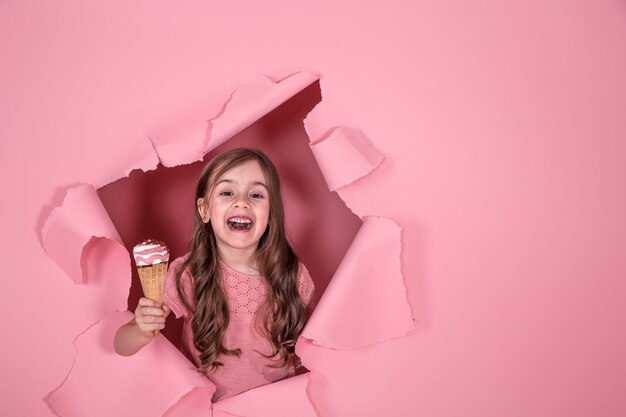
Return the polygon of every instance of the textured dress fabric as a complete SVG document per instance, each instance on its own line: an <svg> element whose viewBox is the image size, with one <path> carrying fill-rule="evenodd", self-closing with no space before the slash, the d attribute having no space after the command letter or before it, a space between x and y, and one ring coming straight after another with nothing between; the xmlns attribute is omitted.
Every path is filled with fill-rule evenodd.
<svg viewBox="0 0 626 417"><path fill-rule="evenodd" d="M267 293L267 284L264 276L243 274L220 262L222 284L229 308L230 320L222 342L227 349L239 348L242 353L238 356L220 355L218 360L224 364L216 370L206 370L205 375L218 387L212 401L232 396L250 389L283 379L294 374L293 366L278 367L269 367L276 362L261 355L271 353L271 343L256 329L256 313L263 304ZM198 367L200 363L198 352L193 345L192 314L184 306L176 290L175 271L187 257L179 257L171 263L166 281L165 301L177 317L184 317L181 351L187 355ZM298 280L298 291L309 312L313 308L315 288L310 276L304 265L300 264ZM193 279L186 269L181 276L182 287L193 309L195 307L193 296Z"/></svg>

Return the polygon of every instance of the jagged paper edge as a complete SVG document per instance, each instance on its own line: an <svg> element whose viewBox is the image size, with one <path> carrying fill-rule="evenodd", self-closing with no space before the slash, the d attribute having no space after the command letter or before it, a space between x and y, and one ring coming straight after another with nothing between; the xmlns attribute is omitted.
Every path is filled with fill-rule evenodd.
<svg viewBox="0 0 626 417"><path fill-rule="evenodd" d="M114 312L97 321L82 332L75 338L73 343L76 353L70 370L67 375L59 385L44 398L55 415L62 416L66 415L59 409L68 407L67 403L72 401L71 392L76 390L77 382L73 381L74 375L81 368L89 370L94 363L92 358L83 361L82 365L78 365L81 354L81 342L86 343L83 338L101 337L96 333L95 335L91 332L101 332L108 326L115 324L115 329L120 324L128 321L133 314L127 312ZM209 390L211 394L215 388L213 384L207 380L205 385L189 382L194 379L199 380L203 379L192 366L187 369L181 369L176 379L179 383L172 388L169 401L161 405L161 415L165 414L174 407L186 395L197 388ZM151 346L158 351L144 353L152 356L163 355L170 358L172 354L178 354L177 361L186 360L180 352L161 335L158 335L160 346ZM101 401L108 402L113 400L111 407L116 408L121 407L120 403L113 401L115 396L104 391L99 397ZM168 386L171 382L173 372L167 372L168 378L163 379L158 377L146 382ZM113 354L114 359L122 362L130 359ZM63 392L69 381L73 389L68 393ZM156 363L151 372L158 374L159 368ZM123 398L129 394L122 392L119 398ZM142 373L135 374L135 378L142 378ZM149 399L151 394L146 392L145 400ZM102 387L98 387L93 391L102 391ZM71 411L75 417L79 410ZM185 381L189 386L184 385L181 381ZM113 344L111 339L111 350Z"/></svg>
<svg viewBox="0 0 626 417"><path fill-rule="evenodd" d="M94 187L88 183L66 188L66 195L61 205L53 209L40 231L43 248L51 259L77 284L84 284L84 272L82 268L83 252L92 238L105 238L118 244L122 250L126 252L123 242L100 200ZM74 217L71 213L77 210L80 205L81 212L88 214L87 223ZM74 255L71 260L61 254L69 246Z"/></svg>
<svg viewBox="0 0 626 417"><path fill-rule="evenodd" d="M401 228L395 221L383 217L365 216L361 227L307 324L301 336L318 346L336 350L351 350L365 347L403 336L415 329L415 322L412 317L412 311L408 301L406 287L401 269ZM384 323L368 327L360 333L356 331L338 331L337 327L344 325L348 327L347 321L351 320L357 322L374 311L383 311L383 307L390 305L388 299L397 300L393 316L385 314ZM380 281L379 288L389 288L390 293L386 299L381 298L382 290L372 295L370 304L348 302L355 292L350 289L356 288L355 280L371 284L373 280ZM382 257L380 268L386 271L384 277L372 270L372 276L367 276L370 270L359 269L361 262L370 260L372 255L371 251L382 247L390 251ZM326 313L331 309L335 312L345 305L350 305L350 309L339 314Z"/></svg>
<svg viewBox="0 0 626 417"><path fill-rule="evenodd" d="M345 126L331 128L321 140L311 140L310 146L330 191L334 191L359 179L366 176L383 162L384 156L375 149L369 140L361 131Z"/></svg>
<svg viewBox="0 0 626 417"><path fill-rule="evenodd" d="M206 153L222 144L269 113L319 79L317 75L305 72L297 72L276 82L264 75L259 75L237 87L221 107L217 114L208 118L200 114L184 121L178 121L160 132L156 131L148 132L148 138L151 142L159 160L165 167L170 167L193 163L202 159Z"/></svg>
<svg viewBox="0 0 626 417"><path fill-rule="evenodd" d="M236 134L261 118L317 80L319 76L303 73L297 73L277 82L273 82L267 77L261 78L241 86L235 90L217 115L206 120L207 127L201 140L199 150L190 157L172 160L165 147L166 141L160 141L153 135L146 136L152 145L155 156L163 165L168 167L188 164L201 159L208 152L226 141ZM325 146L353 142L352 146L344 146L343 150L346 155L350 155L350 147L355 154L356 159L365 159L368 163L364 169L356 170L341 180L328 185L331 190L335 190L369 174L381 163L384 157L375 150L369 140L360 132L344 126L335 126L326 130L327 135L311 140L312 146L328 141ZM276 97L269 100L267 95L261 94L265 99L263 107L255 105L246 109L256 115L254 117L234 123L224 116L244 111L246 103L240 101L247 87L254 87L267 82L270 87L279 85L286 88ZM146 160L153 164L154 160L144 158L137 168L126 168L121 178L128 175L133 169L140 169L145 172L157 167L152 165L146 165ZM370 147L372 151L368 156L358 155L360 146ZM345 133L358 139L354 141L345 140ZM308 133L307 122L311 123L308 115L303 121ZM318 162L322 158L318 152L316 158ZM63 386L63 382L53 391L55 392ZM73 366L64 380L70 377ZM373 342L382 344L386 339ZM309 397L309 402L314 409L313 403ZM287 82L292 82L295 84L282 84ZM324 173L325 177L333 175ZM408 333L412 329L408 329L404 334ZM406 287L404 296L406 301Z"/></svg>
<svg viewBox="0 0 626 417"><path fill-rule="evenodd" d="M131 159L136 158L135 162L116 164L122 166L121 170L116 167L113 171L121 174L113 174L101 182L100 187L128 176L135 168L145 172L156 169L159 162L168 167L188 164L200 159L209 151L258 120L319 79L317 75L303 72L298 72L275 82L263 75L239 86L225 102L218 114L207 120L210 128L202 131L203 135L200 148L195 156L172 161L162 144L147 135L147 142L138 143ZM41 237L42 246L48 255L68 276L76 284L84 284L84 275L81 267L85 248L95 238L106 238L117 243L126 251L117 231L101 202L93 184L80 184L66 188L66 194L61 204L53 208L42 226L37 231ZM100 203L97 209L98 215L94 216L88 208L84 210L107 225L105 232L91 231L89 226L70 222L65 224L62 217L78 193L86 191L93 194L94 200ZM73 343L75 352L72 364L60 385L51 390L46 397L46 401L62 388L65 382L70 378L79 353L76 343L77 339L108 316L104 315L96 320L74 338ZM66 233L78 237L73 243L75 255L72 262L61 260L57 252L56 245L63 246ZM237 118L232 118L233 113L241 114L243 110L252 111L254 118L237 122ZM245 93L256 93L255 99L261 98L260 103L256 100L246 104ZM232 117L224 123L224 115ZM177 147L186 147L177 140ZM150 146L150 151L146 151L146 143ZM130 290L130 277L128 277L128 290Z"/></svg>

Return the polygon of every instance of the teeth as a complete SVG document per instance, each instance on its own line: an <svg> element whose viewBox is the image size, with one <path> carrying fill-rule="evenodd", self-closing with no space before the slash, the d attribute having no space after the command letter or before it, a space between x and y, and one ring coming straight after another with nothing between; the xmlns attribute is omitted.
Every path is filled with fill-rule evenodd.
<svg viewBox="0 0 626 417"><path fill-rule="evenodd" d="M233 218L232 218L227 221L235 223L247 224L252 223L252 221L247 219Z"/></svg>

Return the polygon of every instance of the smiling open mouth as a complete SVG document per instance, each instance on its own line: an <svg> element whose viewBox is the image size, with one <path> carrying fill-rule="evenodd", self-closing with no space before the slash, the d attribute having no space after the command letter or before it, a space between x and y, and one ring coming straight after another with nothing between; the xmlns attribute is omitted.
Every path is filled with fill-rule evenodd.
<svg viewBox="0 0 626 417"><path fill-rule="evenodd" d="M250 219L240 218L238 218L234 217L227 220L227 225L228 223L229 228L239 231L247 230L250 229L253 223Z"/></svg>

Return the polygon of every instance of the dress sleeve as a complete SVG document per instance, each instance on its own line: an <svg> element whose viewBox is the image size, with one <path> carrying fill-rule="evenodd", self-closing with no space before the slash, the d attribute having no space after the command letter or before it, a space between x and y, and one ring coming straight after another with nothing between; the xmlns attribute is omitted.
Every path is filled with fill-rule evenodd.
<svg viewBox="0 0 626 417"><path fill-rule="evenodd" d="M183 317L189 317L191 314L185 307L183 302L179 296L176 286L176 280L175 273L184 261L186 257L179 257L170 263L166 278L164 298L165 303L169 306L177 318ZM183 290L187 296L188 301L193 305L191 296L193 293L191 276L187 270L181 274L181 279Z"/></svg>
<svg viewBox="0 0 626 417"><path fill-rule="evenodd" d="M316 294L315 289L315 285L307 269L304 264L300 263L300 269L298 279L298 290L301 297L306 307L309 314L313 311L317 302Z"/></svg>

